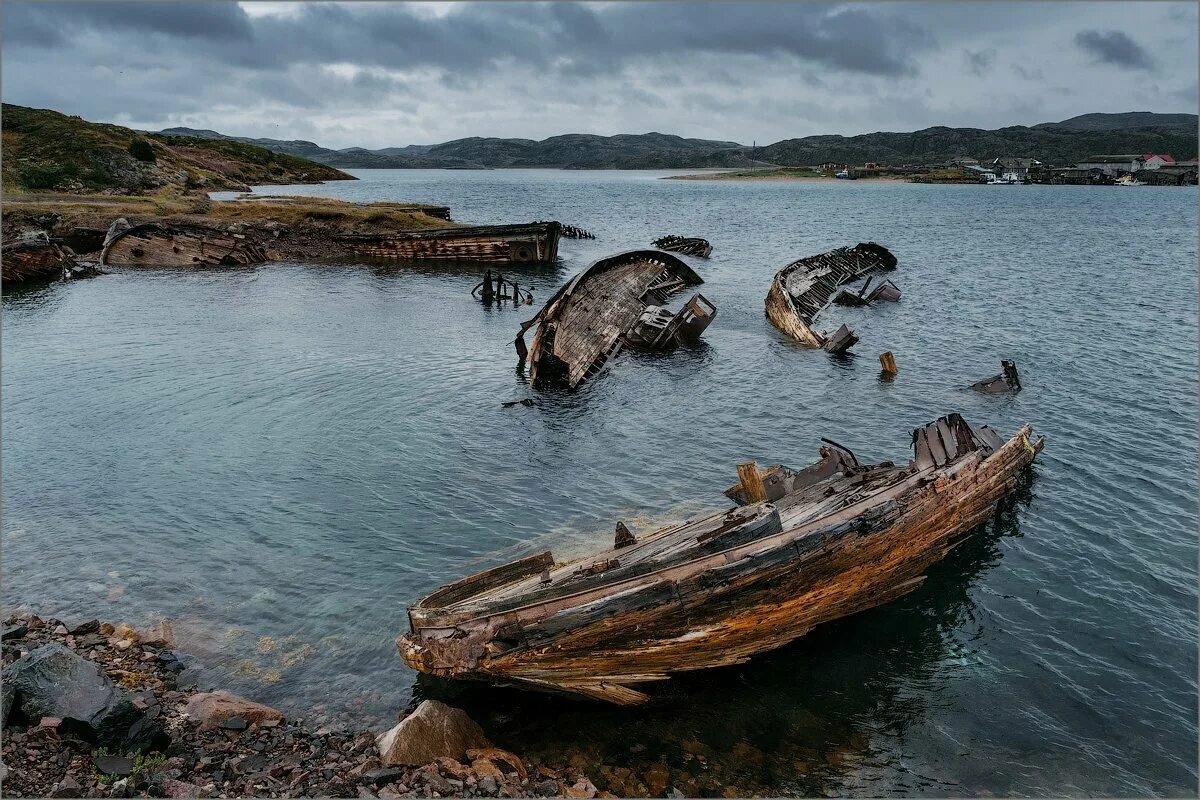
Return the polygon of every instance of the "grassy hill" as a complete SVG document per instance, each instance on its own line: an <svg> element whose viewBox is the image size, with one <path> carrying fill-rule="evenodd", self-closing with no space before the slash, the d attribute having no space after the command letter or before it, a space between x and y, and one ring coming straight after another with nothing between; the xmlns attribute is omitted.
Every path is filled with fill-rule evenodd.
<svg viewBox="0 0 1200 800"><path fill-rule="evenodd" d="M871 161L887 164L940 164L956 157L968 157L985 160L1003 156L1036 158L1046 163L1062 165L1070 164L1094 154L1111 153L1170 153L1179 158L1195 157L1197 149L1197 129L1163 126L1091 130L1013 126L994 130L963 128L934 127L910 133L873 133L850 137L836 136L814 136L786 140L761 148L758 155L761 159L785 166L813 165L827 162L859 164Z"/></svg>
<svg viewBox="0 0 1200 800"><path fill-rule="evenodd" d="M74 194L103 192L132 195L171 191L246 189L248 184L289 183L352 179L350 175L322 164L232 140L145 134L120 126L95 123L49 110L2 104L3 189L6 193L53 191Z"/></svg>
<svg viewBox="0 0 1200 800"><path fill-rule="evenodd" d="M1134 128L1176 128L1194 133L1200 125L1200 117L1195 114L1170 114L1150 112L1126 112L1122 113L1089 113L1058 122L1044 123L1033 126L1035 128L1051 128L1087 131L1116 130Z"/></svg>

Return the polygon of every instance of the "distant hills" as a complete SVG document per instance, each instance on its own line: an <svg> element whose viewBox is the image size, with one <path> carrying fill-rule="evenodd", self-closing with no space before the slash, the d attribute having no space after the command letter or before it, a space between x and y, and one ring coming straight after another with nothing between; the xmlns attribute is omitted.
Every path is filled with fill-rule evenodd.
<svg viewBox="0 0 1200 800"><path fill-rule="evenodd" d="M1183 159L1196 156L1198 115L1129 112L1114 114L1086 114L1062 121L989 130L938 126L907 133L880 132L854 136L822 135L790 139L755 148L731 141L693 139L659 133L615 135L567 134L538 141L518 138L471 137L432 145L412 145L373 150L357 147L335 150L307 141L232 137L215 131L184 128L166 129L163 134L236 141L342 168L465 168L546 167L580 169L748 168L758 166L801 166L825 163L940 164L955 158L1035 157L1047 163L1069 164L1097 153L1166 152Z"/></svg>
<svg viewBox="0 0 1200 800"><path fill-rule="evenodd" d="M146 134L120 126L95 123L50 110L29 108L5 103L2 107L3 159L3 189L8 192L50 190L70 193L103 192L134 194L170 190L195 190L245 189L250 184L311 182L355 178L327 165L233 140Z"/></svg>

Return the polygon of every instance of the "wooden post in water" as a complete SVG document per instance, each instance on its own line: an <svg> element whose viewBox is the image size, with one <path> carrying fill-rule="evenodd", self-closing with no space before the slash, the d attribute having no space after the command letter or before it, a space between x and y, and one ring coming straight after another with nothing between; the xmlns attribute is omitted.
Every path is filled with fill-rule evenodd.
<svg viewBox="0 0 1200 800"><path fill-rule="evenodd" d="M482 291L482 300L489 303L493 298L492 277L490 269L485 272Z"/></svg>
<svg viewBox="0 0 1200 800"><path fill-rule="evenodd" d="M892 352L888 351L881 354L879 358L883 372L889 374L894 374L898 372L895 360Z"/></svg>
<svg viewBox="0 0 1200 800"><path fill-rule="evenodd" d="M741 485L746 495L747 504L767 501L766 492L761 473L755 460L738 464L737 469Z"/></svg>

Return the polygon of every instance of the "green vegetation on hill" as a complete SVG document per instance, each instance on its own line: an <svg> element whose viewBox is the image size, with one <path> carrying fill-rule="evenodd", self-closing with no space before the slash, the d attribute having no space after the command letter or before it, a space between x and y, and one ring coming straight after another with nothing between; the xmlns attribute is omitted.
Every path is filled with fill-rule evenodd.
<svg viewBox="0 0 1200 800"><path fill-rule="evenodd" d="M233 141L145 134L120 126L95 123L49 110L2 104L3 188L5 192L52 191L71 193L105 192L131 194L196 190L244 189L250 184L313 182L354 178L329 166Z"/></svg>
<svg viewBox="0 0 1200 800"><path fill-rule="evenodd" d="M730 141L692 139L658 133L608 136L569 134L540 140L514 138L472 137L431 145L413 145L370 150L359 147L332 150L307 141L233 138L215 131L174 128L162 133L247 142L279 152L298 155L337 167L364 168L453 168L554 167L578 169L611 169L738 168L817 165L825 162L940 165L954 158L1032 157L1053 164L1068 164L1096 153L1165 152L1184 159L1197 155L1197 116L1193 114L1159 114L1146 111L1115 114L1087 114L1059 122L988 130L965 128L935 127L908 133L874 133L848 137L828 135L789 139L755 149Z"/></svg>

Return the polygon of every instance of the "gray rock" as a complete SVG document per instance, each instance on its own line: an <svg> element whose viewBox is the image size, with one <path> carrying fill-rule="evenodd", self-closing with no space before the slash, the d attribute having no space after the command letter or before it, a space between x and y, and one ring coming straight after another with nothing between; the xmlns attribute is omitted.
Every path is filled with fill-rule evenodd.
<svg viewBox="0 0 1200 800"><path fill-rule="evenodd" d="M33 650L3 669L3 682L13 690L15 706L27 719L36 720L45 717L62 718L66 729L72 729L102 745L124 752L147 750L157 731L134 706L129 696L115 685L95 664L85 660L62 644L52 643Z"/></svg>
<svg viewBox="0 0 1200 800"><path fill-rule="evenodd" d="M363 773L359 779L360 783L376 786L393 782L402 777L405 773L405 769L395 768L382 768L369 770Z"/></svg>
<svg viewBox="0 0 1200 800"><path fill-rule="evenodd" d="M55 798L78 798L82 796L82 786L74 779L70 776L67 776L52 787L48 797Z"/></svg>
<svg viewBox="0 0 1200 800"><path fill-rule="evenodd" d="M20 639L24 637L28 631L26 624L18 624L5 627L2 633L0 633L0 640L7 641L11 639Z"/></svg>
<svg viewBox="0 0 1200 800"><path fill-rule="evenodd" d="M105 774L121 777L130 775L133 771L134 765L133 759L127 757L110 755L103 755L99 756L93 756L92 762L96 769Z"/></svg>
<svg viewBox="0 0 1200 800"><path fill-rule="evenodd" d="M97 633L99 630L100 624L98 619L92 619L70 628L68 632L72 635L78 636L86 634Z"/></svg>
<svg viewBox="0 0 1200 800"><path fill-rule="evenodd" d="M219 727L226 730L237 731L245 730L248 726L247 720L241 716L232 716L220 722Z"/></svg>
<svg viewBox="0 0 1200 800"><path fill-rule="evenodd" d="M534 793L539 796L548 797L553 797L559 795L559 789L558 782L552 779L546 779L536 784L533 788Z"/></svg>
<svg viewBox="0 0 1200 800"><path fill-rule="evenodd" d="M418 765L428 764L440 757L459 759L468 749L489 747L488 742L481 728L461 709L453 708L435 700L425 700L407 717L377 740L381 761L385 766Z"/></svg>

